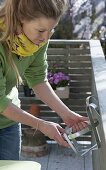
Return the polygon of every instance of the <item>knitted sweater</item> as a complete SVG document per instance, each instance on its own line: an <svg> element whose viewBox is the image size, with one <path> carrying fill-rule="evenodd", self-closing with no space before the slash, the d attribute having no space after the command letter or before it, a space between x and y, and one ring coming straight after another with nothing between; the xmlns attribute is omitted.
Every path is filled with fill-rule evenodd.
<svg viewBox="0 0 106 170"><path fill-rule="evenodd" d="M47 44L42 47L35 53L31 56L23 57L20 56L20 57L15 54L13 54L13 59L16 65L21 76L26 78L24 79L26 79L29 86L30 87L32 87L40 83L48 81L47 80L47 68L48 66L47 61L47 57L46 53L48 44ZM18 91L16 87L17 82L16 79L15 74L9 63L7 59L7 55L5 52L5 50L2 44L0 44L0 113L1 113L7 108L10 103L11 102L15 104L16 106L20 107L20 101L18 98ZM10 120L1 114L0 115L0 129L13 125L15 122L11 120Z"/></svg>

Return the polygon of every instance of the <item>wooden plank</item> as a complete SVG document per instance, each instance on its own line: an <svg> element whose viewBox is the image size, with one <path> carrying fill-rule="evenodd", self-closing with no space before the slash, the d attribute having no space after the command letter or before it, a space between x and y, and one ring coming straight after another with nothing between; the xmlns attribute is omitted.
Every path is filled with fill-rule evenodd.
<svg viewBox="0 0 106 170"><path fill-rule="evenodd" d="M81 98L86 99L90 94L91 96L91 92L88 94L83 92L79 94L77 93L72 93L71 91L70 96L70 98L73 99L83 99Z"/></svg>
<svg viewBox="0 0 106 170"><path fill-rule="evenodd" d="M79 74L75 74L69 73L69 77L70 76L72 80L80 80L78 81L83 80L91 80L91 74L89 73L90 74L87 73L83 74L77 73Z"/></svg>
<svg viewBox="0 0 106 170"><path fill-rule="evenodd" d="M84 170L84 159L80 157L75 157L75 155L71 149L61 147L61 146L56 145L54 150L54 146L52 145L51 153L49 159L48 167L47 170L66 170L64 169L71 170L69 169L74 170Z"/></svg>
<svg viewBox="0 0 106 170"><path fill-rule="evenodd" d="M87 55L73 55L69 53L70 56L68 59L71 62L71 61L89 61L90 60L90 55L87 54ZM53 60L53 61L56 60L56 61L59 61L60 60L61 61L62 60L62 61L67 59L67 57L66 57L66 51L65 54L62 54L60 55L58 54L59 52L57 53L55 52L53 55L48 55L48 61ZM58 54L58 55L57 55Z"/></svg>
<svg viewBox="0 0 106 170"><path fill-rule="evenodd" d="M71 73L76 74L80 74L78 73L82 74L86 74L86 73L90 74L91 73L91 69L85 68L86 69L76 68L68 68L69 73L73 74Z"/></svg>
<svg viewBox="0 0 106 170"><path fill-rule="evenodd" d="M84 161L84 170L93 170L92 159L92 153L90 151L86 156L85 154Z"/></svg>
<svg viewBox="0 0 106 170"><path fill-rule="evenodd" d="M90 50L88 49L72 48L48 48L47 54L49 55L53 55L51 54L56 55L64 54L65 55L67 53L71 54L76 55L89 54L90 52Z"/></svg>
<svg viewBox="0 0 106 170"><path fill-rule="evenodd" d="M58 61L65 61L67 59L65 54L60 54L56 55L58 54L55 54L51 55L47 55L47 59L50 64L50 61L55 61L53 62Z"/></svg>
<svg viewBox="0 0 106 170"><path fill-rule="evenodd" d="M56 60L48 60L49 66L49 68L54 66L57 67L61 65L63 66L64 63L67 62L65 57L65 59L62 58L62 60L58 58L58 60L54 59ZM57 61L59 61L59 64L57 64Z"/></svg>
<svg viewBox="0 0 106 170"><path fill-rule="evenodd" d="M72 110L73 110L73 109L77 111L81 111L86 110L86 105L77 105L79 104L70 106Z"/></svg>
<svg viewBox="0 0 106 170"><path fill-rule="evenodd" d="M91 53L90 52L90 50L89 49L85 49L75 48L70 48L69 50L69 54L72 55L72 54L75 55L79 55L79 56L83 54L83 55Z"/></svg>
<svg viewBox="0 0 106 170"><path fill-rule="evenodd" d="M70 92L77 93L81 94L79 93L84 92L86 92L84 93L91 92L91 87L87 86L89 87L86 86L84 87L76 87L78 88L74 87L70 87Z"/></svg>
<svg viewBox="0 0 106 170"><path fill-rule="evenodd" d="M41 157L23 157L21 154L21 160L26 160L35 161L41 164L41 170L67 170L65 169L70 170L92 170L91 165L92 167L92 156L93 155L89 154L84 157L79 157L75 155L71 149L67 148L65 148L56 144L55 142L51 141L50 140L48 146L49 150L48 155Z"/></svg>
<svg viewBox="0 0 106 170"><path fill-rule="evenodd" d="M52 56L52 54L55 55L65 55L67 51L67 49L63 48L48 48L47 54Z"/></svg>
<svg viewBox="0 0 106 170"><path fill-rule="evenodd" d="M78 81L80 82L76 81L70 81L70 86L73 87L73 86L77 88L77 87L81 86L79 87L84 86L88 86L86 87L91 86L91 81Z"/></svg>
<svg viewBox="0 0 106 170"><path fill-rule="evenodd" d="M79 67L84 68L89 67L87 68L91 67L91 63L89 61L84 63L85 62L78 61L76 62L72 61L74 62L69 62L71 63L67 62L67 66L70 67L68 66L73 67ZM59 62L59 64L60 64L60 63Z"/></svg>
<svg viewBox="0 0 106 170"><path fill-rule="evenodd" d="M55 116L50 117L49 115L46 115L38 117L44 120L53 122L57 123L61 125L61 121L62 122L60 118L58 117L53 117Z"/></svg>
<svg viewBox="0 0 106 170"><path fill-rule="evenodd" d="M85 99L81 98L83 99L74 99L68 98L70 99L65 100L65 103L68 105L72 105L76 103L79 103L81 105L85 104Z"/></svg>
<svg viewBox="0 0 106 170"><path fill-rule="evenodd" d="M79 55L78 57L78 55L74 56L76 55L71 55L70 57L70 61L89 61L90 60L90 56L86 55L82 55L84 56L80 55L82 56Z"/></svg>
<svg viewBox="0 0 106 170"><path fill-rule="evenodd" d="M58 72L60 70L62 72L69 72L67 73L71 75L72 74L91 74L91 69L89 68L82 69L80 68L74 68L68 67L68 69L67 67L67 65L63 67L58 67ZM67 69L68 70L65 69L67 68Z"/></svg>

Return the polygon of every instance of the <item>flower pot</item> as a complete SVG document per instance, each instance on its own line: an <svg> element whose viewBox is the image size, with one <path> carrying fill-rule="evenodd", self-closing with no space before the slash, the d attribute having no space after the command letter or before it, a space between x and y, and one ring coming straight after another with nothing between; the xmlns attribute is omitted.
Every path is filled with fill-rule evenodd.
<svg viewBox="0 0 106 170"><path fill-rule="evenodd" d="M40 113L40 107L38 105L34 104L32 104L29 109L28 112L34 116L38 117Z"/></svg>
<svg viewBox="0 0 106 170"><path fill-rule="evenodd" d="M58 96L59 98L63 98L64 99L69 98L69 87L67 86L63 87L57 87L55 91L55 92Z"/></svg>
<svg viewBox="0 0 106 170"><path fill-rule="evenodd" d="M24 88L24 93L25 97L31 97L35 96L35 95L32 89L30 88L26 85L24 85L23 90Z"/></svg>
<svg viewBox="0 0 106 170"><path fill-rule="evenodd" d="M35 129L29 128L25 128L27 129L23 129L22 142L22 155L28 157L38 157L43 156L48 154L48 144L47 144L45 135L39 131L37 130L35 133Z"/></svg>

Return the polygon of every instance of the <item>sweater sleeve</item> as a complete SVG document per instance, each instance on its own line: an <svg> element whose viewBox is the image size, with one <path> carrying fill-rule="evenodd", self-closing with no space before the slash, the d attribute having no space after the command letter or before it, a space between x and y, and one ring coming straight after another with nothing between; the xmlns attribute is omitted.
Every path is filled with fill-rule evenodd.
<svg viewBox="0 0 106 170"><path fill-rule="evenodd" d="M4 111L10 103L12 101L10 99L6 97L6 92L5 94L6 90L6 79L3 73L3 69L1 59L0 60L0 113Z"/></svg>
<svg viewBox="0 0 106 170"><path fill-rule="evenodd" d="M26 70L24 75L26 80L27 80L27 82L30 88L31 87L32 87L40 83L46 82L47 80L47 70L48 66L47 59L47 51L46 53L48 45L49 44L44 45L37 53L37 55L35 52L34 56L34 60L31 64Z"/></svg>

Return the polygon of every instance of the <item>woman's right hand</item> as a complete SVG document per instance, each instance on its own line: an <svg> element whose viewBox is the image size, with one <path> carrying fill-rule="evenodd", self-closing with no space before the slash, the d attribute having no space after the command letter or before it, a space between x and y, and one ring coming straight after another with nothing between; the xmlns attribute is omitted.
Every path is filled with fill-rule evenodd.
<svg viewBox="0 0 106 170"><path fill-rule="evenodd" d="M55 140L58 144L64 146L65 147L69 147L69 145L64 139L62 135L65 131L59 124L53 122L41 120L40 118L39 123L39 128L38 128L40 131L51 139Z"/></svg>

